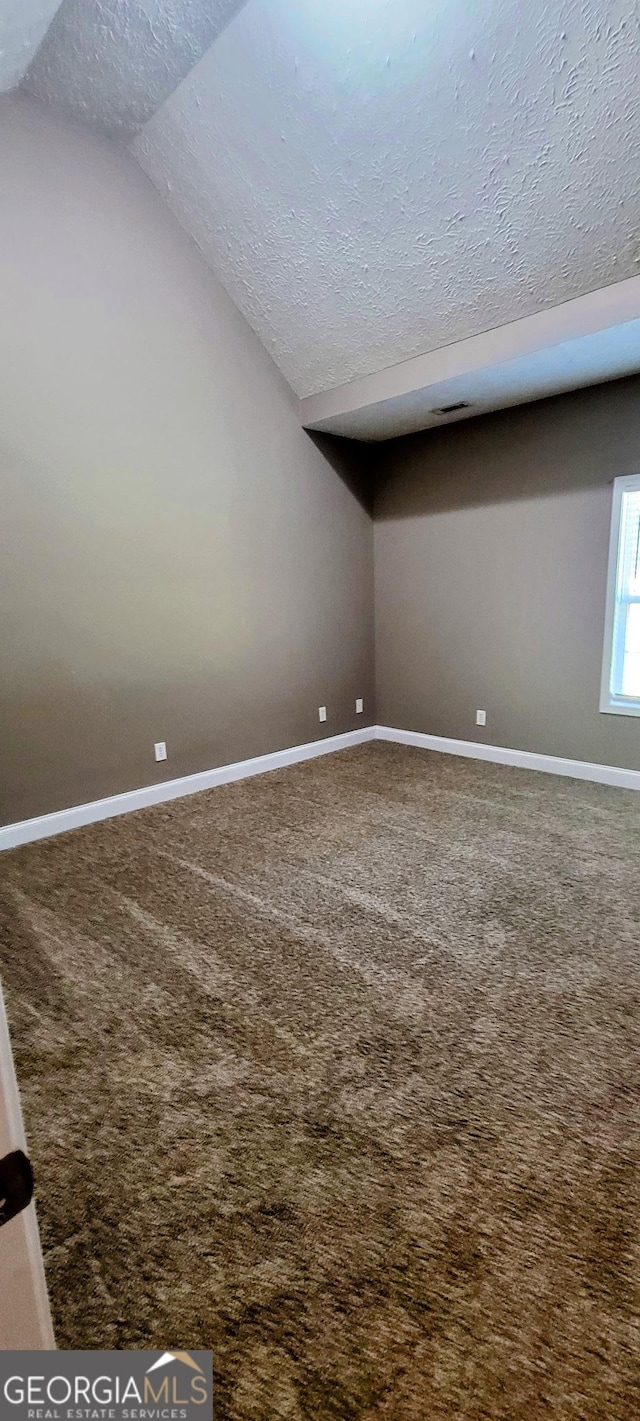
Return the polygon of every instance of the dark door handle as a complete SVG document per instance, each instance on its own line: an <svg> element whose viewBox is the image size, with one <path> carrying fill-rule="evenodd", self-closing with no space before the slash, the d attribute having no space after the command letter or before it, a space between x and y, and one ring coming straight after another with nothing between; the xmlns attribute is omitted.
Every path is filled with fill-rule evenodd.
<svg viewBox="0 0 640 1421"><path fill-rule="evenodd" d="M33 1173L30 1161L22 1150L15 1150L0 1159L0 1226L4 1225L29 1205L33 1196Z"/></svg>

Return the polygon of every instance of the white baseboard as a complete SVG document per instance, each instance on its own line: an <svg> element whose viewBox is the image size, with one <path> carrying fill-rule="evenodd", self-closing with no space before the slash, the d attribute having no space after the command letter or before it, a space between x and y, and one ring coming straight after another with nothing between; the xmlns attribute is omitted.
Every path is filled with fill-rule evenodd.
<svg viewBox="0 0 640 1421"><path fill-rule="evenodd" d="M375 740L389 741L410 746L529 769L640 791L640 771L568 759L537 753L377 725L367 727L168 781L162 782L27 820L0 827L0 852L23 844L214 787Z"/></svg>
<svg viewBox="0 0 640 1421"><path fill-rule="evenodd" d="M59 811L0 827L0 852L29 842L55 835L96 822L248 777L260 774L367 742L375 738L375 726L362 728L172 780L154 784Z"/></svg>
<svg viewBox="0 0 640 1421"><path fill-rule="evenodd" d="M435 751L528 769L640 791L640 771L612 766L569 759L533 752L490 745L479 742L461 740L383 726L375 726L375 735L377 739Z"/></svg>

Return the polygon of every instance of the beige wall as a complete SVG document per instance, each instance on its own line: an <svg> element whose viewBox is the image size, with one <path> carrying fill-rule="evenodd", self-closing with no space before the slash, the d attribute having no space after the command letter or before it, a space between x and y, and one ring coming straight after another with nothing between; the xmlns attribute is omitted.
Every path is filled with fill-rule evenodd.
<svg viewBox="0 0 640 1421"><path fill-rule="evenodd" d="M0 100L0 520L1 598L0 823L14 820L318 737L317 705L328 704L328 735L373 719L372 529L370 516L354 492L353 445L343 471L339 443L320 445L300 429L293 399L270 359L131 157L20 95ZM160 738L168 742L169 762L156 767L151 746ZM355 718L355 697L363 695L367 714Z"/></svg>
<svg viewBox="0 0 640 1421"><path fill-rule="evenodd" d="M612 478L640 469L640 379L620 382L395 442L376 451L302 432L294 401L272 362L128 154L19 95L0 100L0 598L0 823L315 738L319 703L329 705L328 735L374 719L372 525L360 488L374 458L380 467L376 512L377 719L385 724L640 768L640 719L604 716L597 710ZM169 761L156 767L151 748L157 738L168 741ZM477 706L488 710L486 732L474 727ZM366 716L354 716L358 695L365 696Z"/></svg>
<svg viewBox="0 0 640 1421"><path fill-rule="evenodd" d="M381 724L632 768L640 768L640 719L600 714L598 710L612 481L615 476L640 471L640 380L635 378L395 441L381 451L375 529L377 716ZM487 729L475 728L476 708L487 709Z"/></svg>

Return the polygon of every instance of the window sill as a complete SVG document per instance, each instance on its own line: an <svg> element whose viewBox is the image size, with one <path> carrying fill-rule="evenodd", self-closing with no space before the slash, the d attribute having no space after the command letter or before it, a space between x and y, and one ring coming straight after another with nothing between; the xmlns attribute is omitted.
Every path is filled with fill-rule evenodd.
<svg viewBox="0 0 640 1421"><path fill-rule="evenodd" d="M624 701L609 700L600 703L600 713L619 715L630 717L640 717L640 701Z"/></svg>

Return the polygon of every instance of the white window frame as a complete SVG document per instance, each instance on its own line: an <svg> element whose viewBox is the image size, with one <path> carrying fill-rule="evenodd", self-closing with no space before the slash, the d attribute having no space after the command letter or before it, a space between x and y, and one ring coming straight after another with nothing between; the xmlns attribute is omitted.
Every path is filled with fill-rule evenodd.
<svg viewBox="0 0 640 1421"><path fill-rule="evenodd" d="M620 548L622 502L625 491L640 491L640 474L617 477L614 481L613 492L606 599L604 645L600 699L600 712L629 716L640 716L640 698L623 696L612 691L614 664L618 665L622 650L620 631L616 634L617 585ZM640 597L633 597L633 602L640 601Z"/></svg>

